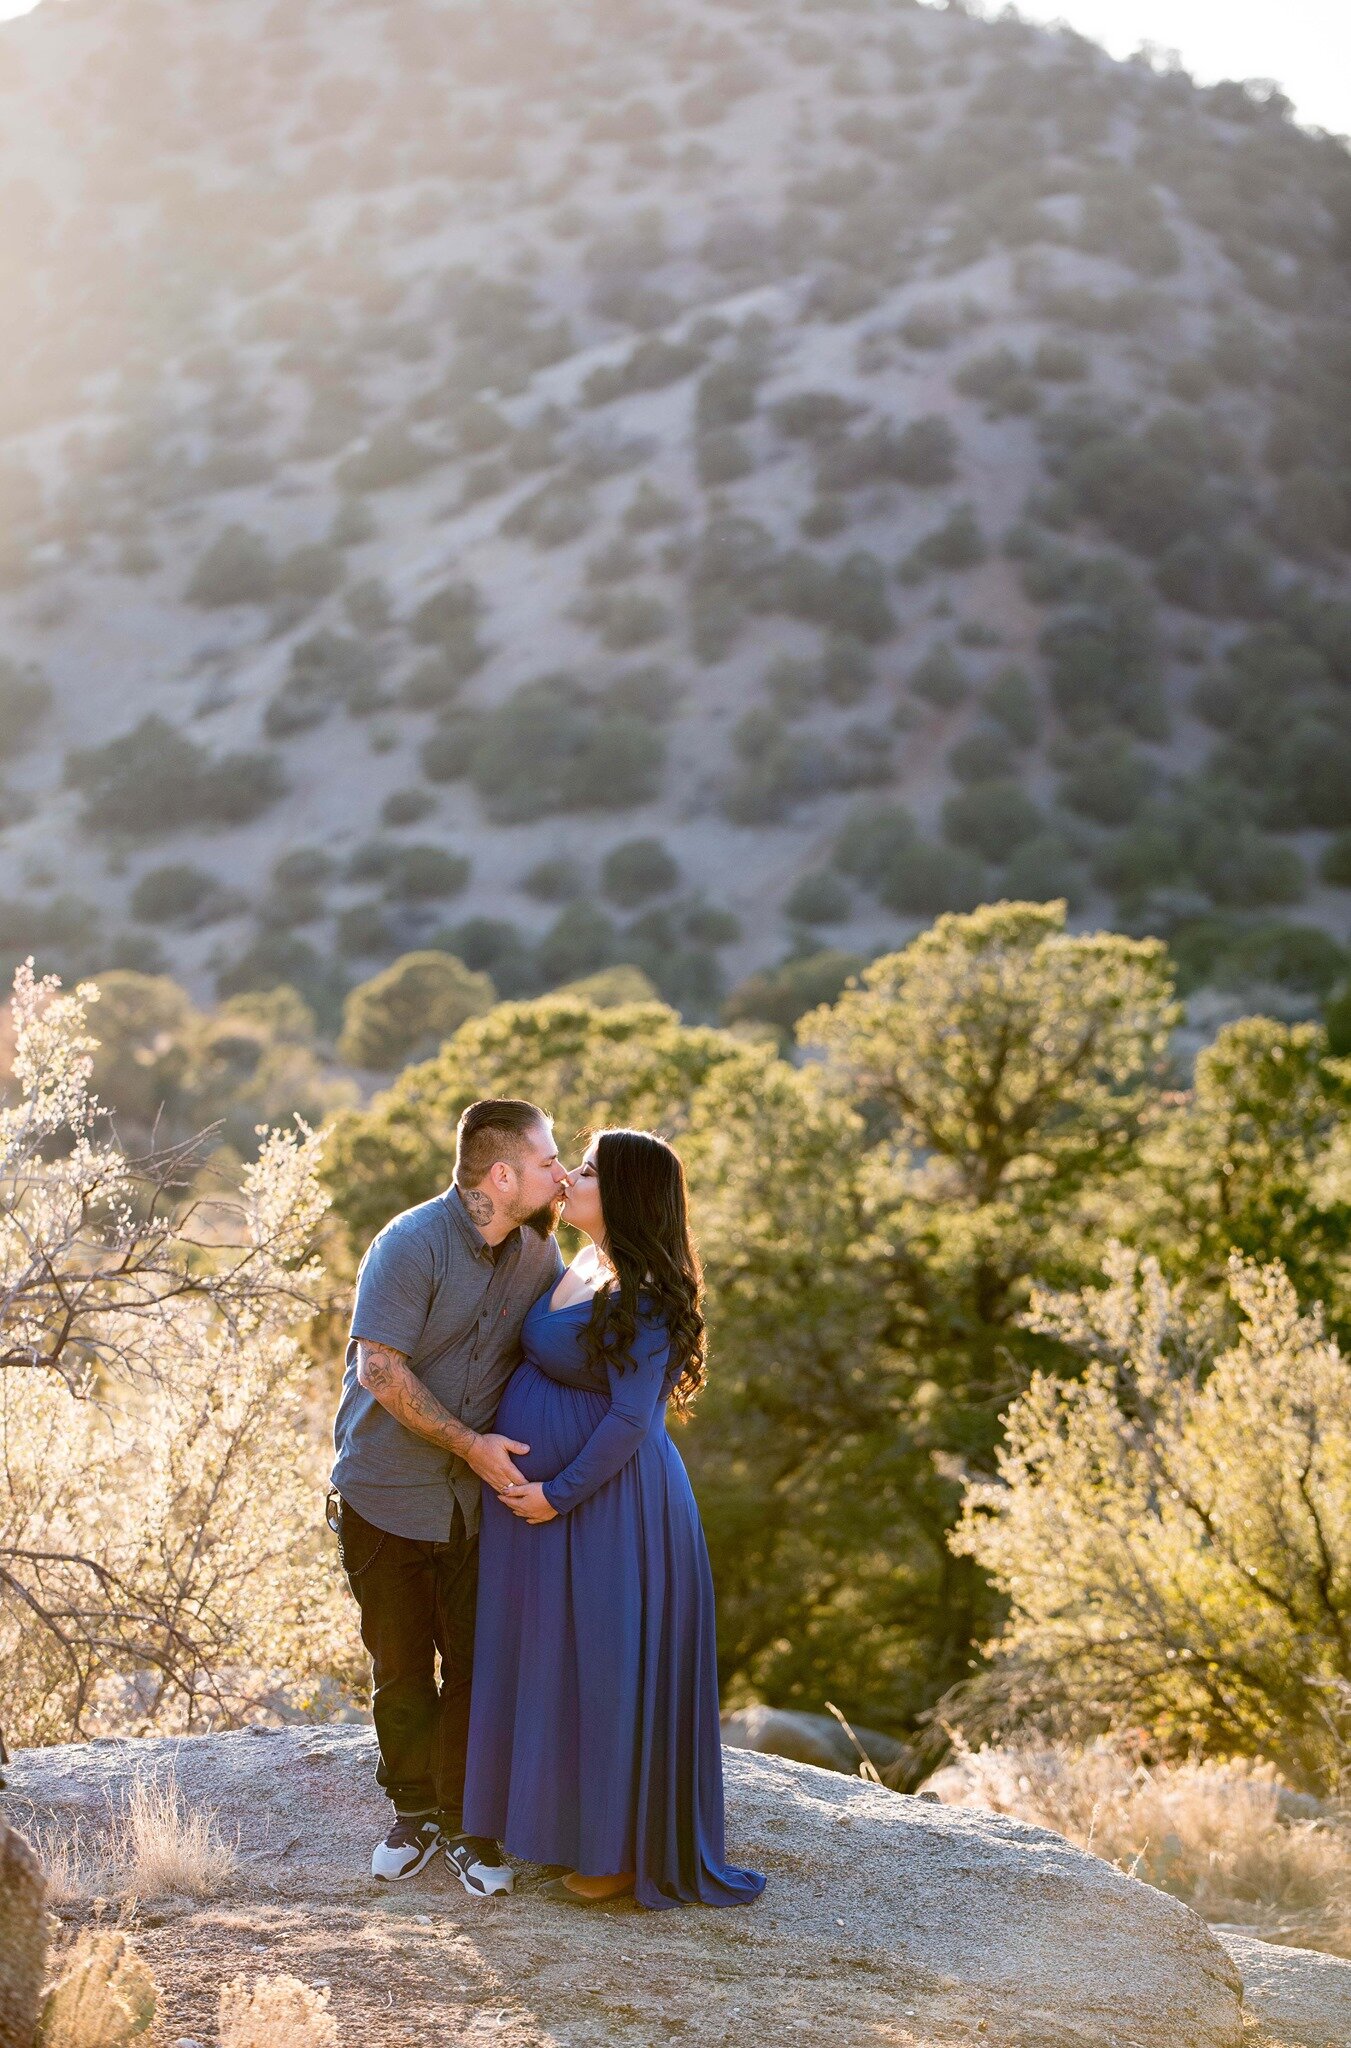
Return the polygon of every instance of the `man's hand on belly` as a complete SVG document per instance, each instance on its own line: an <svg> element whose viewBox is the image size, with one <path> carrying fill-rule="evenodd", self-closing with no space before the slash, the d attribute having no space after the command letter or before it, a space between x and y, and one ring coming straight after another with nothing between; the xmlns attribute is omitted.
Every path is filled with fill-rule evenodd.
<svg viewBox="0 0 1351 2048"><path fill-rule="evenodd" d="M472 1470L500 1496L507 1487L523 1485L524 1481L510 1454L524 1455L529 1451L530 1445L498 1434L490 1433L475 1435L472 1447L461 1454Z"/></svg>

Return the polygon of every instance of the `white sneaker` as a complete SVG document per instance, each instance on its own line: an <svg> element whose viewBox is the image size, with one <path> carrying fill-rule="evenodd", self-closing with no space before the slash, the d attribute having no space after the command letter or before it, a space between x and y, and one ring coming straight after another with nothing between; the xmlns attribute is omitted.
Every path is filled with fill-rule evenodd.
<svg viewBox="0 0 1351 2048"><path fill-rule="evenodd" d="M371 1869L374 1877L386 1880L397 1880L412 1877L426 1867L441 1846L443 1838L439 1815L430 1813L417 1816L399 1816L387 1835L373 1850Z"/></svg>
<svg viewBox="0 0 1351 2048"><path fill-rule="evenodd" d="M447 1867L469 1894L479 1897L510 1894L514 1888L514 1872L502 1859L496 1842L488 1839L459 1834L443 1837L443 1852Z"/></svg>

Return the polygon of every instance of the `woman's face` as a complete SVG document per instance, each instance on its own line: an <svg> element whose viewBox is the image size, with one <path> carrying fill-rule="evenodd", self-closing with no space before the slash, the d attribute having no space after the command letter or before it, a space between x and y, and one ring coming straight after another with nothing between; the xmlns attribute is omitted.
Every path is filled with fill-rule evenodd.
<svg viewBox="0 0 1351 2048"><path fill-rule="evenodd" d="M596 1161L596 1144L594 1140L588 1148L580 1165L570 1172L568 1189L563 1205L562 1216L565 1221L583 1232L594 1241L600 1242L605 1234Z"/></svg>

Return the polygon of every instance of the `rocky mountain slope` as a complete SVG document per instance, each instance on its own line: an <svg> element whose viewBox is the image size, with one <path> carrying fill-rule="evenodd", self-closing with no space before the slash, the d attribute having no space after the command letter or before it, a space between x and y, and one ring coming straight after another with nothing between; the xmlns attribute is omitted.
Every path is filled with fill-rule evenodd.
<svg viewBox="0 0 1351 2048"><path fill-rule="evenodd" d="M792 951L889 947L936 912L998 894L1069 895L1079 915L1174 932L1191 980L1283 982L1299 1008L1344 974L1351 862L1351 350L1351 160L1343 144L1297 130L1277 97L1110 60L1078 36L917 6L790 0L237 1L228 9L150 0L53 0L0 33L0 740L7 756L0 849L0 942L70 969L165 963L199 994L292 980L321 1001L413 944L448 945L510 995L630 958L690 1012L712 1013L728 984Z"/></svg>

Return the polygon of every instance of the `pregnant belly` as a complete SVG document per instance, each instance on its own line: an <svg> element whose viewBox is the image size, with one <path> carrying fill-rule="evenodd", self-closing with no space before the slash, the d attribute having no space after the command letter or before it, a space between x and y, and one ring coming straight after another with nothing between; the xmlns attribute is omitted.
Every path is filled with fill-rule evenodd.
<svg viewBox="0 0 1351 2048"><path fill-rule="evenodd" d="M601 1394L557 1383L527 1362L518 1367L503 1393L494 1425L499 1434L530 1444L530 1452L517 1456L514 1460L528 1481L544 1481L557 1476L581 1450L608 1409L608 1400Z"/></svg>

